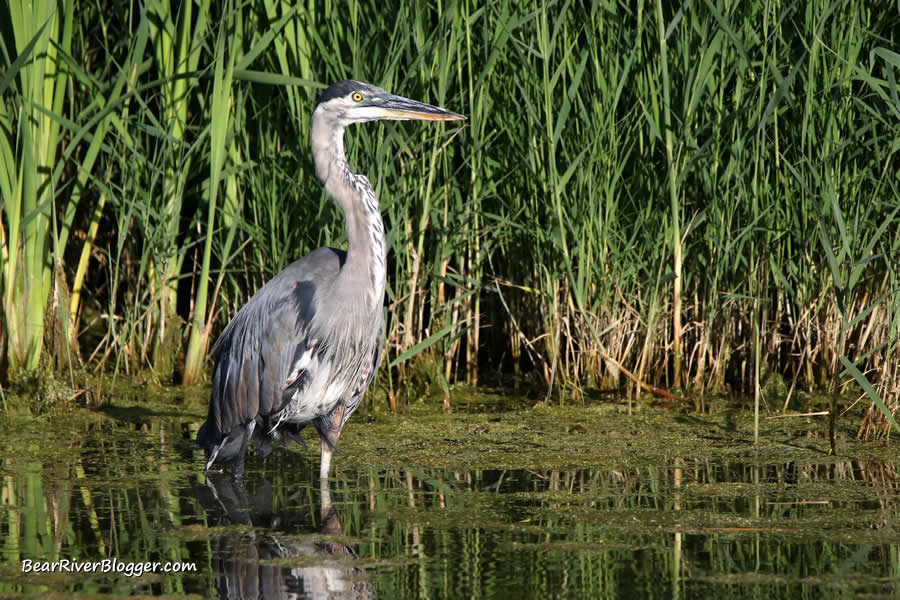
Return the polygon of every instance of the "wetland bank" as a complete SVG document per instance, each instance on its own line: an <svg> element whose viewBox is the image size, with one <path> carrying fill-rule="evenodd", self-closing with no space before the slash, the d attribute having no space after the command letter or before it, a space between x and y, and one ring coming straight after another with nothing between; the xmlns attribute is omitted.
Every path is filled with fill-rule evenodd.
<svg viewBox="0 0 900 600"><path fill-rule="evenodd" d="M3 551L0 578L1 597L105 597L109 595L232 597L235 590L292 590L301 597L380 598L618 598L627 597L818 598L890 597L900 592L900 533L896 526L900 502L900 453L890 441L858 442L852 422L838 421L838 456L830 456L825 421L807 417L764 420L758 447L753 445L752 416L745 401L722 398L710 400L704 408L639 404L629 416L624 400L606 397L575 406L555 406L500 394L458 394L452 414L432 402L416 402L392 412L363 407L342 437L329 490L318 487L318 453L298 446L249 460L246 488L234 488L226 476L202 476L203 457L192 441L204 417L208 387L176 388L122 384L102 403L93 407L63 404L40 416L11 410L2 415ZM197 564L196 573L148 573L130 579L121 574L22 574L21 560L55 561L64 558L92 561L114 558L124 562L173 561ZM334 510L323 515L323 493Z"/></svg>

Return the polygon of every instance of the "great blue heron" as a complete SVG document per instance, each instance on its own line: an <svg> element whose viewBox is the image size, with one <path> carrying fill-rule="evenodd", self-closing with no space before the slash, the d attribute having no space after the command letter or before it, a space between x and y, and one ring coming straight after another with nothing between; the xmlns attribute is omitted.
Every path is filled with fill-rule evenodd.
<svg viewBox="0 0 900 600"><path fill-rule="evenodd" d="M300 430L311 422L319 432L321 448L320 478L328 478L331 458L342 428L357 407L377 368L384 331L383 303L386 276L384 228L376 195L367 177L352 172L344 154L343 135L347 125L376 120L460 120L466 117L441 108L400 97L367 83L343 80L330 86L319 97L311 121L311 143L316 173L330 195L343 210L348 239L348 251L322 247L299 259L268 281L232 319L210 352L217 357L207 420L197 434L197 444L205 449L208 471L215 461L232 462L232 478L241 480L248 445L252 440L263 455L270 452L273 442L300 441Z"/></svg>

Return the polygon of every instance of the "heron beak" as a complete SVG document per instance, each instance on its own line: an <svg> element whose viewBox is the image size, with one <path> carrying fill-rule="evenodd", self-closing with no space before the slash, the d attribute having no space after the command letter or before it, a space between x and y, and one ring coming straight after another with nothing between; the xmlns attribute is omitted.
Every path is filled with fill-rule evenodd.
<svg viewBox="0 0 900 600"><path fill-rule="evenodd" d="M389 95L372 100L373 104L378 110L382 119L403 120L421 120L446 121L465 120L467 117L447 110L443 108L397 96Z"/></svg>

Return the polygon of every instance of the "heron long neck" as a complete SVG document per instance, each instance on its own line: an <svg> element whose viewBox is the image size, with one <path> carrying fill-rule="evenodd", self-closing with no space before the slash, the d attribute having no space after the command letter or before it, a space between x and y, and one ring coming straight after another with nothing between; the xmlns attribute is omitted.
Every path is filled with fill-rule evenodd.
<svg viewBox="0 0 900 600"><path fill-rule="evenodd" d="M342 298L360 298L364 296L369 310L380 310L383 300L386 276L384 227L377 198L371 185L366 177L352 172L346 160L343 147L343 127L320 122L314 117L312 125L312 148L317 174L328 192L344 213L348 239L348 248L346 260L336 283L346 293L336 295Z"/></svg>

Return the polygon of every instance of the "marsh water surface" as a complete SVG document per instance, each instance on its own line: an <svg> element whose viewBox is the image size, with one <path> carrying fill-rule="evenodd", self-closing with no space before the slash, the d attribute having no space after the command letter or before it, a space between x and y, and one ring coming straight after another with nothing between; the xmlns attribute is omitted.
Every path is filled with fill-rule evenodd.
<svg viewBox="0 0 900 600"><path fill-rule="evenodd" d="M110 595L233 598L886 598L900 595L899 454L892 442L855 442L849 417L835 456L829 456L825 422L807 418L764 420L760 444L754 447L748 407L724 400L714 409L642 407L629 417L622 402L609 400L573 407L551 407L497 397L455 398L454 412L447 414L424 403L393 413L363 411L345 428L328 490L319 487L317 443L251 459L245 487L233 486L227 476L202 474L202 457L191 442L205 414L205 393L132 388L94 406L61 406L39 417L11 409L1 415L0 598L29 596L102 598ZM59 561L118 565L105 572L24 572L23 565ZM137 575L134 564L164 563L196 565L196 571L174 573L151 568Z"/></svg>

